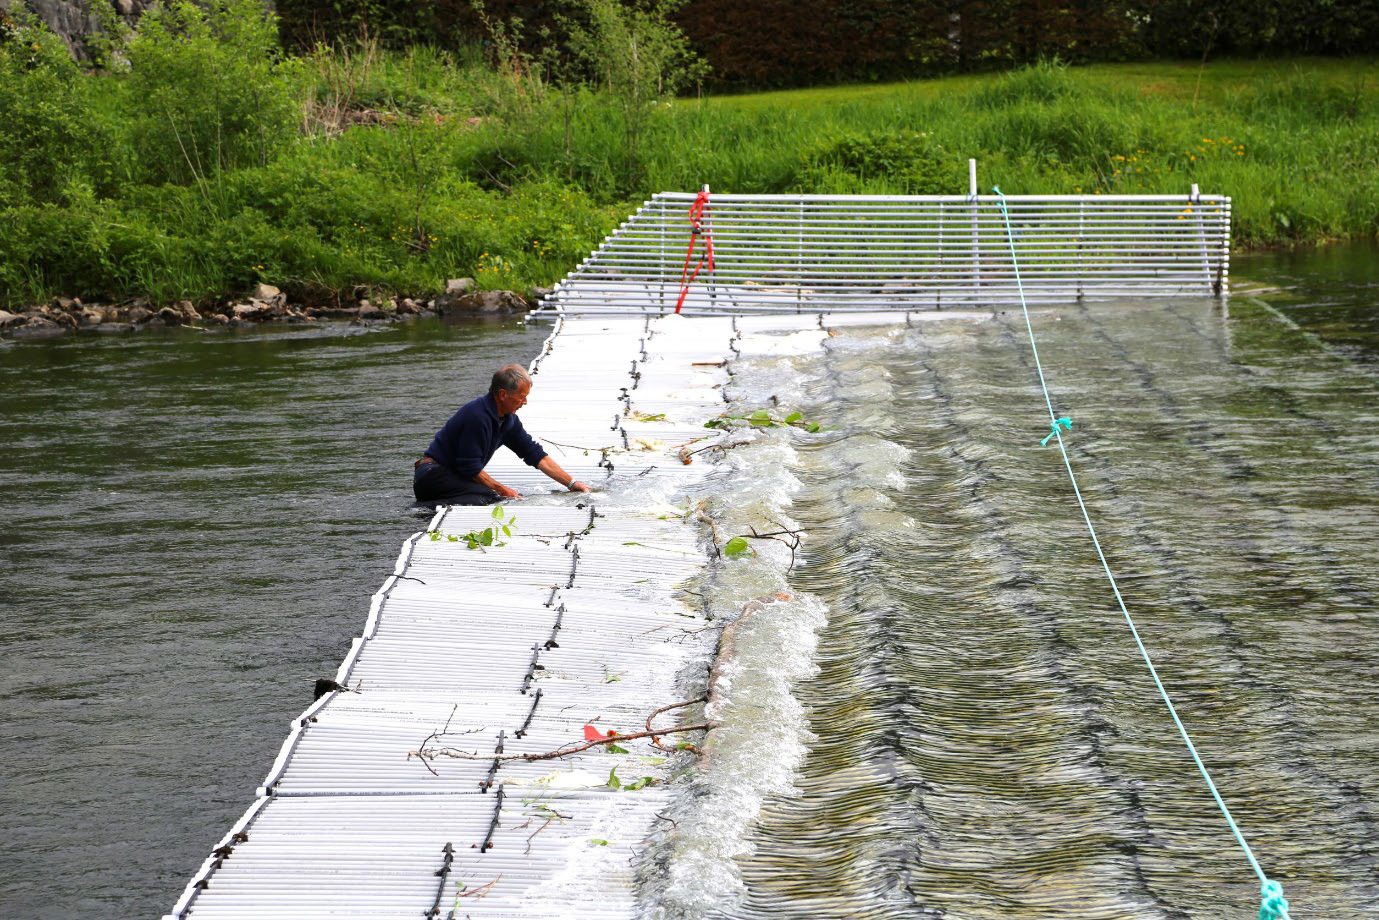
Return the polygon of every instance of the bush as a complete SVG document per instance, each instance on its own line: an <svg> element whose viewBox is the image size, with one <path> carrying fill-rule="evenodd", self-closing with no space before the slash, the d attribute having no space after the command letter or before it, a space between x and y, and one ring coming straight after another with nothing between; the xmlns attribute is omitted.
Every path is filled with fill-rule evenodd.
<svg viewBox="0 0 1379 920"><path fill-rule="evenodd" d="M124 82L124 106L137 159L137 173L148 181L186 183L202 180L229 169L265 164L296 136L302 112L297 97L299 65L283 59L278 49L276 20L257 0L226 0L206 11L187 0L179 0L166 7L154 7L145 13L126 49L130 70Z"/></svg>
<svg viewBox="0 0 1379 920"><path fill-rule="evenodd" d="M86 81L61 40L38 21L26 17L9 24L0 21L0 207L28 202L57 204L68 195L109 188L112 177L110 130L107 123L89 104L90 81Z"/></svg>

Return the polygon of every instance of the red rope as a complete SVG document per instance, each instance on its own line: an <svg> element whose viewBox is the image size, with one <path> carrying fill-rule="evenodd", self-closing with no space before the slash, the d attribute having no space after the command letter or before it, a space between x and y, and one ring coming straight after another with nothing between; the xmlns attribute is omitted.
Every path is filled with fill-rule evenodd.
<svg viewBox="0 0 1379 920"><path fill-rule="evenodd" d="M711 273L714 269L714 253L711 233L704 230L703 223L707 216L709 201L709 192L704 188L697 195L688 212L688 216L691 223L691 236L682 272L681 289L675 310L676 315L680 313L690 287L703 267L707 266ZM691 274L690 265L693 258L696 245L702 235L705 243L705 248Z"/></svg>

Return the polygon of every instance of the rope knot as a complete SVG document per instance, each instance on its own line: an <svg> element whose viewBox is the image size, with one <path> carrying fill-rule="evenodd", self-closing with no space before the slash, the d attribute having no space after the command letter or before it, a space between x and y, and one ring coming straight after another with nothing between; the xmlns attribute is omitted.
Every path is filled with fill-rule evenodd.
<svg viewBox="0 0 1379 920"><path fill-rule="evenodd" d="M1278 881L1266 880L1263 884L1261 890L1261 905L1259 913L1259 920L1289 920L1288 912L1289 906L1283 895L1283 887Z"/></svg>
<svg viewBox="0 0 1379 920"><path fill-rule="evenodd" d="M1048 442L1057 437L1058 430L1061 425L1066 431L1071 431L1072 425L1072 419L1069 417L1061 417L1054 420L1051 424L1051 429L1049 434L1041 440L1041 446L1047 446Z"/></svg>

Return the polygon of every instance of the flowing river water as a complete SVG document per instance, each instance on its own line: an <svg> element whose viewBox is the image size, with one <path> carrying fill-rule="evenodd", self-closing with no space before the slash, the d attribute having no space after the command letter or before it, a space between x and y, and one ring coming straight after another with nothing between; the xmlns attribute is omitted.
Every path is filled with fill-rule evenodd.
<svg viewBox="0 0 1379 920"><path fill-rule="evenodd" d="M991 321L839 335L820 357L745 361L736 386L743 405L776 395L825 424L825 432L743 450L780 464L740 462L729 498L777 492L809 537L798 567L774 582L743 563L744 595L783 587L796 594L790 617L742 638L742 692L769 702L736 761L729 747L706 781L731 804L699 821L707 855L678 885L669 913L734 917L1248 917L1257 907L1257 886L1157 700L1087 538L1055 450L1038 446L1048 426L1018 314ZM159 335L0 346L0 465L3 736L0 740L0 915L152 917L169 907L207 849L243 810L317 677L331 674L363 620L369 597L418 519L408 508L408 466L436 425L503 360L530 360L546 331L516 324L421 324L365 334ZM1074 418L1069 451L1130 608L1217 780L1266 868L1285 883L1298 919L1379 914L1379 644L1379 481L1379 278L1373 249L1354 248L1243 260L1236 272L1289 289L1266 300L1072 307L1035 320L1057 410Z"/></svg>

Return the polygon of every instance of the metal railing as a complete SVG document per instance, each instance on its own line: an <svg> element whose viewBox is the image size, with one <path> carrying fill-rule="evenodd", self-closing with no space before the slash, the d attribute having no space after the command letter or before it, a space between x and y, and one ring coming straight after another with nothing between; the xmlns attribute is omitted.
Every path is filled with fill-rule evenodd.
<svg viewBox="0 0 1379 920"><path fill-rule="evenodd" d="M703 236L713 239L714 259L685 290L682 313L694 314L968 309L1019 303L1010 244L997 196L713 195L702 221ZM1199 194L1195 185L1188 195L1006 196L1027 301L1034 303L1173 296L1221 296L1226 290L1229 266L1230 197ZM574 313L666 313L675 311L691 241L690 209L696 194L663 191L646 202L553 290L544 303Z"/></svg>

